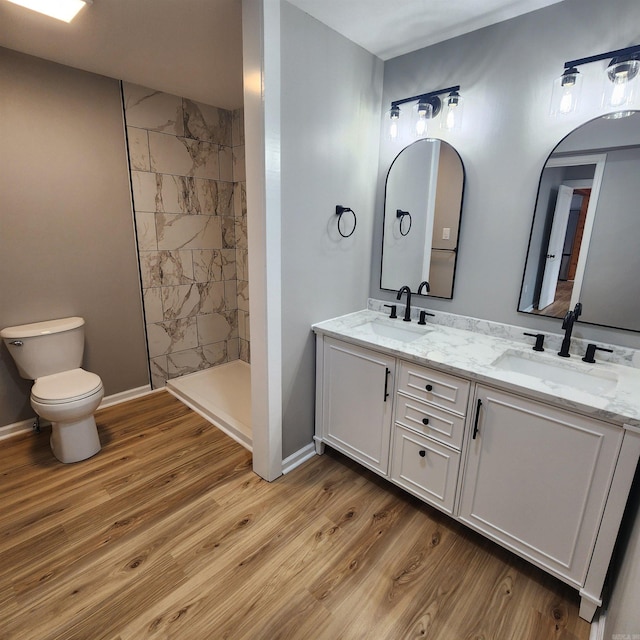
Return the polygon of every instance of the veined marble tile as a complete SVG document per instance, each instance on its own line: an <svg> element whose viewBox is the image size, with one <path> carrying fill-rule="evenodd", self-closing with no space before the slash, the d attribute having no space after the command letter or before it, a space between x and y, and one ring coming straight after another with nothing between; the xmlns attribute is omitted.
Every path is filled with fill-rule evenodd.
<svg viewBox="0 0 640 640"><path fill-rule="evenodd" d="M249 283L245 281L237 281L237 289L238 309L249 313Z"/></svg>
<svg viewBox="0 0 640 640"><path fill-rule="evenodd" d="M244 108L233 110L232 115L232 146L245 145L244 130Z"/></svg>
<svg viewBox="0 0 640 640"><path fill-rule="evenodd" d="M221 248L222 242L221 222L219 217L204 215L190 215L156 214L156 230L159 249L212 249Z"/></svg>
<svg viewBox="0 0 640 640"><path fill-rule="evenodd" d="M244 216L239 218L235 218L235 243L236 249L248 249L247 234L247 218L248 217Z"/></svg>
<svg viewBox="0 0 640 640"><path fill-rule="evenodd" d="M197 195L200 207L199 213L206 214L214 214L222 216L231 215L233 210L233 193L234 191L232 183L202 179L195 179Z"/></svg>
<svg viewBox="0 0 640 640"><path fill-rule="evenodd" d="M209 282L207 283L197 283L189 285L183 285L163 287L161 291L164 319L171 320L222 311L225 307L224 288L224 282Z"/></svg>
<svg viewBox="0 0 640 640"><path fill-rule="evenodd" d="M230 310L237 309L237 280L229 280L224 282L224 287L225 309Z"/></svg>
<svg viewBox="0 0 640 640"><path fill-rule="evenodd" d="M152 173L136 171L132 171L131 174L134 210L141 212L154 212L157 210L156 199L157 188L156 179L156 174Z"/></svg>
<svg viewBox="0 0 640 640"><path fill-rule="evenodd" d="M244 311L238 309L238 334L240 339L247 339L246 326L245 318L248 314Z"/></svg>
<svg viewBox="0 0 640 640"><path fill-rule="evenodd" d="M130 164L132 170L145 171L150 171L150 163L148 139L148 134L147 130L128 126L126 130Z"/></svg>
<svg viewBox="0 0 640 640"><path fill-rule="evenodd" d="M237 279L240 280L248 281L248 253L247 249L236 249L236 263Z"/></svg>
<svg viewBox="0 0 640 640"><path fill-rule="evenodd" d="M224 280L231 280L236 279L237 275L236 264L236 250L232 249L223 249L220 251L222 262L222 276Z"/></svg>
<svg viewBox="0 0 640 640"><path fill-rule="evenodd" d="M141 277L144 288L188 284L194 281L193 259L190 251L174 251L162 250L160 251L146 251L140 252L140 261Z"/></svg>
<svg viewBox="0 0 640 640"><path fill-rule="evenodd" d="M232 115L230 111L190 100L183 99L185 136L199 140L211 142L229 146L232 144Z"/></svg>
<svg viewBox="0 0 640 640"><path fill-rule="evenodd" d="M234 217L241 217L247 215L246 190L246 182L234 182L233 205Z"/></svg>
<svg viewBox="0 0 640 640"><path fill-rule="evenodd" d="M225 280L223 270L224 258L222 252L218 250L197 249L192 251L194 270L194 278L196 282L207 282L212 281L217 282Z"/></svg>
<svg viewBox="0 0 640 640"><path fill-rule="evenodd" d="M240 145L242 146L233 147L233 180L237 182L246 180L245 159L245 149L244 145Z"/></svg>
<svg viewBox="0 0 640 640"><path fill-rule="evenodd" d="M157 212L170 213L184 213L195 214L200 213L195 181L193 177L158 173L156 176L156 189L155 200Z"/></svg>
<svg viewBox="0 0 640 640"><path fill-rule="evenodd" d="M233 182L234 177L233 168L233 151L232 147L226 146L221 146L219 149L220 179L223 181Z"/></svg>
<svg viewBox="0 0 640 640"><path fill-rule="evenodd" d="M232 249L236 247L235 233L236 219L228 216L221 217L222 244L223 248Z"/></svg>
<svg viewBox="0 0 640 640"><path fill-rule="evenodd" d="M151 374L151 385L153 389L163 388L166 384L168 377L168 369L167 356L161 356L149 359Z"/></svg>
<svg viewBox="0 0 640 640"><path fill-rule="evenodd" d="M142 212L136 211L135 214L136 230L136 234L138 245L138 251L153 251L157 250L157 242L155 222L155 214L152 212Z"/></svg>
<svg viewBox="0 0 640 640"><path fill-rule="evenodd" d="M137 85L123 82L126 124L130 126L169 133L179 136L184 136L184 122L182 104L182 98Z"/></svg>
<svg viewBox="0 0 640 640"><path fill-rule="evenodd" d="M239 359L239 338L234 338L226 341L227 349L227 357L229 362Z"/></svg>
<svg viewBox="0 0 640 640"><path fill-rule="evenodd" d="M198 338L200 344L208 344L232 339L238 337L237 321L237 314L234 312L220 312L207 315L200 315L196 317L197 322Z"/></svg>
<svg viewBox="0 0 640 640"><path fill-rule="evenodd" d="M161 291L160 287L143 289L143 299L146 322L150 324L164 321Z"/></svg>
<svg viewBox="0 0 640 640"><path fill-rule="evenodd" d="M219 169L218 144L206 142L154 132L149 132L150 165L152 170L159 173L166 173L184 176L192 176L217 180L220 173Z"/></svg>
<svg viewBox="0 0 640 640"><path fill-rule="evenodd" d="M225 341L174 353L167 356L169 378L175 378L190 373L209 368L227 361L227 347Z"/></svg>
<svg viewBox="0 0 640 640"><path fill-rule="evenodd" d="M174 352L194 348L198 345L198 335L196 319L192 317L168 322L148 324L147 329L149 352L150 357L154 358Z"/></svg>
<svg viewBox="0 0 640 640"><path fill-rule="evenodd" d="M250 364L250 344L247 340L239 339L239 348L240 346L239 353L240 359Z"/></svg>

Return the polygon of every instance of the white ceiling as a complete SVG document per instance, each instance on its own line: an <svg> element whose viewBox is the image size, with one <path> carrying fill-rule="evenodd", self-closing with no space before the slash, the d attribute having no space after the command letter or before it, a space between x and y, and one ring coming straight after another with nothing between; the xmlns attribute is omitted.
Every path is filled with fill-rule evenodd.
<svg viewBox="0 0 640 640"><path fill-rule="evenodd" d="M293 4L382 59L386 60L541 8L563 0L288 0Z"/></svg>
<svg viewBox="0 0 640 640"><path fill-rule="evenodd" d="M35 13L4 0L0 0L0 45L19 51L85 70L143 85L224 108L233 109L242 106L242 61L241 0L94 0L94 4L84 9L70 25ZM290 0L290 2L384 60L558 2L563 0Z"/></svg>

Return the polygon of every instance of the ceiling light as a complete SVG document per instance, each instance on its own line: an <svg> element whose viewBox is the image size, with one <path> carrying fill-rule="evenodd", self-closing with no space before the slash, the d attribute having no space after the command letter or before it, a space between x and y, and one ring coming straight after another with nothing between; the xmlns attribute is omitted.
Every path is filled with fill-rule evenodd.
<svg viewBox="0 0 640 640"><path fill-rule="evenodd" d="M13 3L46 15L65 22L69 23L86 4L91 4L93 0L8 0Z"/></svg>

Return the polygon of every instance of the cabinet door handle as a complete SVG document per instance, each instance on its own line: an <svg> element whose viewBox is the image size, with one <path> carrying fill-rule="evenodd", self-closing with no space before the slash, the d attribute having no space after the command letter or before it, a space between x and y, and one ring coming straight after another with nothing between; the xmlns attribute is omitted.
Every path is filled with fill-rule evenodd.
<svg viewBox="0 0 640 640"><path fill-rule="evenodd" d="M424 425L428 425L429 423L429 419L427 418L423 418L422 420L422 424Z"/></svg>
<svg viewBox="0 0 640 640"><path fill-rule="evenodd" d="M426 391L431 391L433 390L433 386L431 384L427 384L425 387Z"/></svg>
<svg viewBox="0 0 640 640"><path fill-rule="evenodd" d="M385 374L384 400L384 402L386 402L389 395L388 390L388 384L390 372L390 370L387 366Z"/></svg>
<svg viewBox="0 0 640 640"><path fill-rule="evenodd" d="M419 453L420 456L424 458L426 455L426 451L424 450L420 450Z"/></svg>
<svg viewBox="0 0 640 640"><path fill-rule="evenodd" d="M480 411L482 404L482 400L478 398L477 403L477 407L474 425L473 436L471 438L475 440L478 432L479 424Z"/></svg>

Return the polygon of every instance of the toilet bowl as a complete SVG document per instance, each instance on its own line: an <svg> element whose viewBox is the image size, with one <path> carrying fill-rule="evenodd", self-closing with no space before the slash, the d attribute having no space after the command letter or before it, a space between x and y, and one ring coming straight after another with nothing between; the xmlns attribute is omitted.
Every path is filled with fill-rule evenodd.
<svg viewBox="0 0 640 640"><path fill-rule="evenodd" d="M51 449L56 458L64 463L72 463L86 459L98 453L101 447L94 415L103 397L104 391L100 377L81 368L84 345L84 319L80 317L70 317L5 328L0 331L0 335L14 360L22 377L34 381L30 398L31 406L39 416L52 422Z"/></svg>
<svg viewBox="0 0 640 640"><path fill-rule="evenodd" d="M95 420L93 415L104 395L104 389L99 376L81 369L72 370L37 378L33 386L30 399L31 405L38 415L52 423L52 432L50 440L51 449L56 458L63 463L72 463L86 459L98 453L101 447Z"/></svg>

